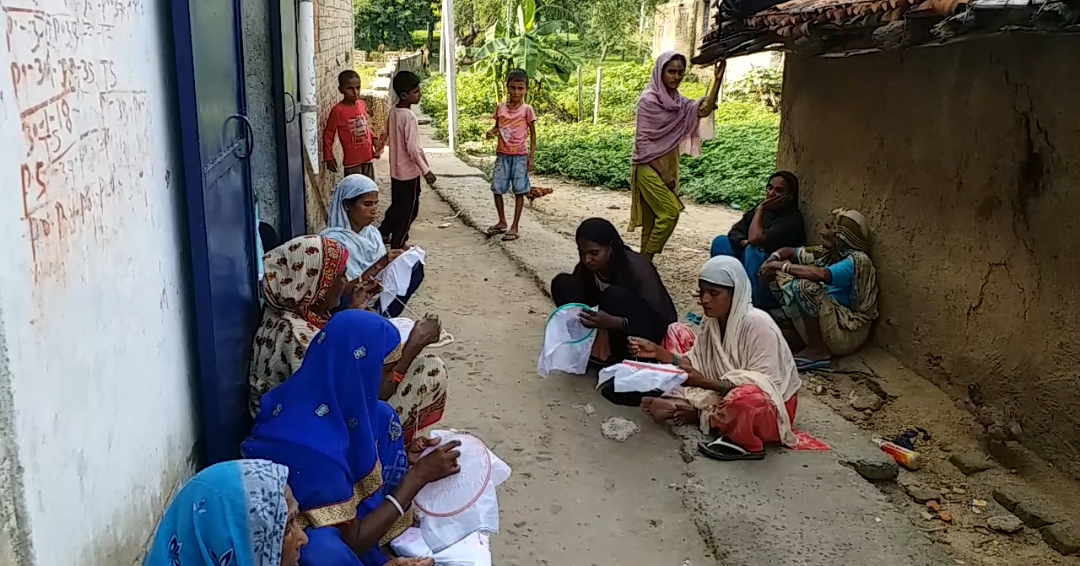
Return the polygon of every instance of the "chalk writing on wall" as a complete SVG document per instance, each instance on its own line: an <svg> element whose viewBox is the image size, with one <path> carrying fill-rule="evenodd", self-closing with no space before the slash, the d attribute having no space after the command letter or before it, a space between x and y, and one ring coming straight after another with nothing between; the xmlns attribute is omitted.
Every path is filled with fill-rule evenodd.
<svg viewBox="0 0 1080 566"><path fill-rule="evenodd" d="M152 119L144 88L146 63L138 64L141 54L131 48L129 39L139 26L146 27L143 0L0 0L6 20L5 48L10 52L10 80L19 115L25 152L20 167L23 213L29 229L35 281L65 279L65 266L73 252L94 245L103 246L117 229L112 221L125 210L148 205L140 180L152 170L149 127Z"/></svg>

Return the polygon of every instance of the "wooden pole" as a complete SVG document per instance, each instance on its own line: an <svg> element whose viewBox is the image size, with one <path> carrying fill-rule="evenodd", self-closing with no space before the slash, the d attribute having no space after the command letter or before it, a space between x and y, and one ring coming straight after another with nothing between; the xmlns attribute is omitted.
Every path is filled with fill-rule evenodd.
<svg viewBox="0 0 1080 566"><path fill-rule="evenodd" d="M593 119L593 124L597 125L599 120L599 116L601 104L602 81L603 69L602 67L598 67L597 72L597 77L595 91Z"/></svg>

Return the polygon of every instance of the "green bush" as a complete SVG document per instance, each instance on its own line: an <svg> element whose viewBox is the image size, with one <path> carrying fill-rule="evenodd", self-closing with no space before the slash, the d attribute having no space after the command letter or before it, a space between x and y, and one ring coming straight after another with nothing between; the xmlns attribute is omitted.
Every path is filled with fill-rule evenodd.
<svg viewBox="0 0 1080 566"><path fill-rule="evenodd" d="M630 155L633 143L633 128L603 125L594 126L590 123L558 124L542 124L538 125L538 147L536 159L536 170L538 174L561 175L592 185L615 189L624 189L629 186L630 174Z"/></svg>

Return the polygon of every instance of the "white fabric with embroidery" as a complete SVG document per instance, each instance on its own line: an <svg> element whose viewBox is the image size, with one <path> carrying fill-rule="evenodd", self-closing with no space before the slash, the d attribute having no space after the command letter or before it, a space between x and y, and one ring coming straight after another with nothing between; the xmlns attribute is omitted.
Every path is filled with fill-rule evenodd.
<svg viewBox="0 0 1080 566"><path fill-rule="evenodd" d="M610 380L614 380L614 392L644 392L659 391L668 392L682 385L687 379L687 373L672 365L666 364L628 361L616 364L604 369L599 372L598 388Z"/></svg>
<svg viewBox="0 0 1080 566"><path fill-rule="evenodd" d="M496 488L508 479L511 473L510 467L487 448L483 442L473 435L444 431L432 431L431 436L440 439L440 445L456 440L462 443L457 449L461 454L458 460L461 469L459 473L429 484L419 491L412 501L419 519L421 533L425 542L433 553L439 553L477 532L497 533L499 528L499 510ZM435 449L430 447L424 455Z"/></svg>

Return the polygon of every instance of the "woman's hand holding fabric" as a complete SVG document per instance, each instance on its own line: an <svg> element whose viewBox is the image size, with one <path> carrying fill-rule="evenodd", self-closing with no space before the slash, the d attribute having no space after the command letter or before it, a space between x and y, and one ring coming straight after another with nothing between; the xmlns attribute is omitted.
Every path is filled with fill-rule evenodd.
<svg viewBox="0 0 1080 566"><path fill-rule="evenodd" d="M381 292L381 283L377 280L372 280L366 283L360 283L359 278L350 293L350 309L370 310L371 301Z"/></svg>
<svg viewBox="0 0 1080 566"><path fill-rule="evenodd" d="M696 387L708 389L712 389L716 382L704 376L701 372L694 368L688 359L684 357L680 359L678 367L687 373L688 377L684 384L686 386Z"/></svg>
<svg viewBox="0 0 1080 566"><path fill-rule="evenodd" d="M408 465L415 465L420 459L422 452L428 448L437 446L439 443L439 438L427 438L419 436L412 439L407 448Z"/></svg>
<svg viewBox="0 0 1080 566"><path fill-rule="evenodd" d="M461 470L457 460L461 453L456 449L461 445L461 441L452 441L437 448L427 455L419 459L409 472L416 475L425 485L455 474Z"/></svg>
<svg viewBox="0 0 1080 566"><path fill-rule="evenodd" d="M637 337L630 337L628 340L628 353L634 357L649 359L654 359L662 363L670 363L674 360L672 354L660 346L646 339Z"/></svg>
<svg viewBox="0 0 1080 566"><path fill-rule="evenodd" d="M441 322L437 316L426 314L422 320L418 322L410 334L408 339L411 341L415 340L418 345L425 347L438 342L441 334Z"/></svg>
<svg viewBox="0 0 1080 566"><path fill-rule="evenodd" d="M616 317L601 310L593 311L584 309L578 317L586 328L614 330L623 328L624 323L624 319L620 317Z"/></svg>

